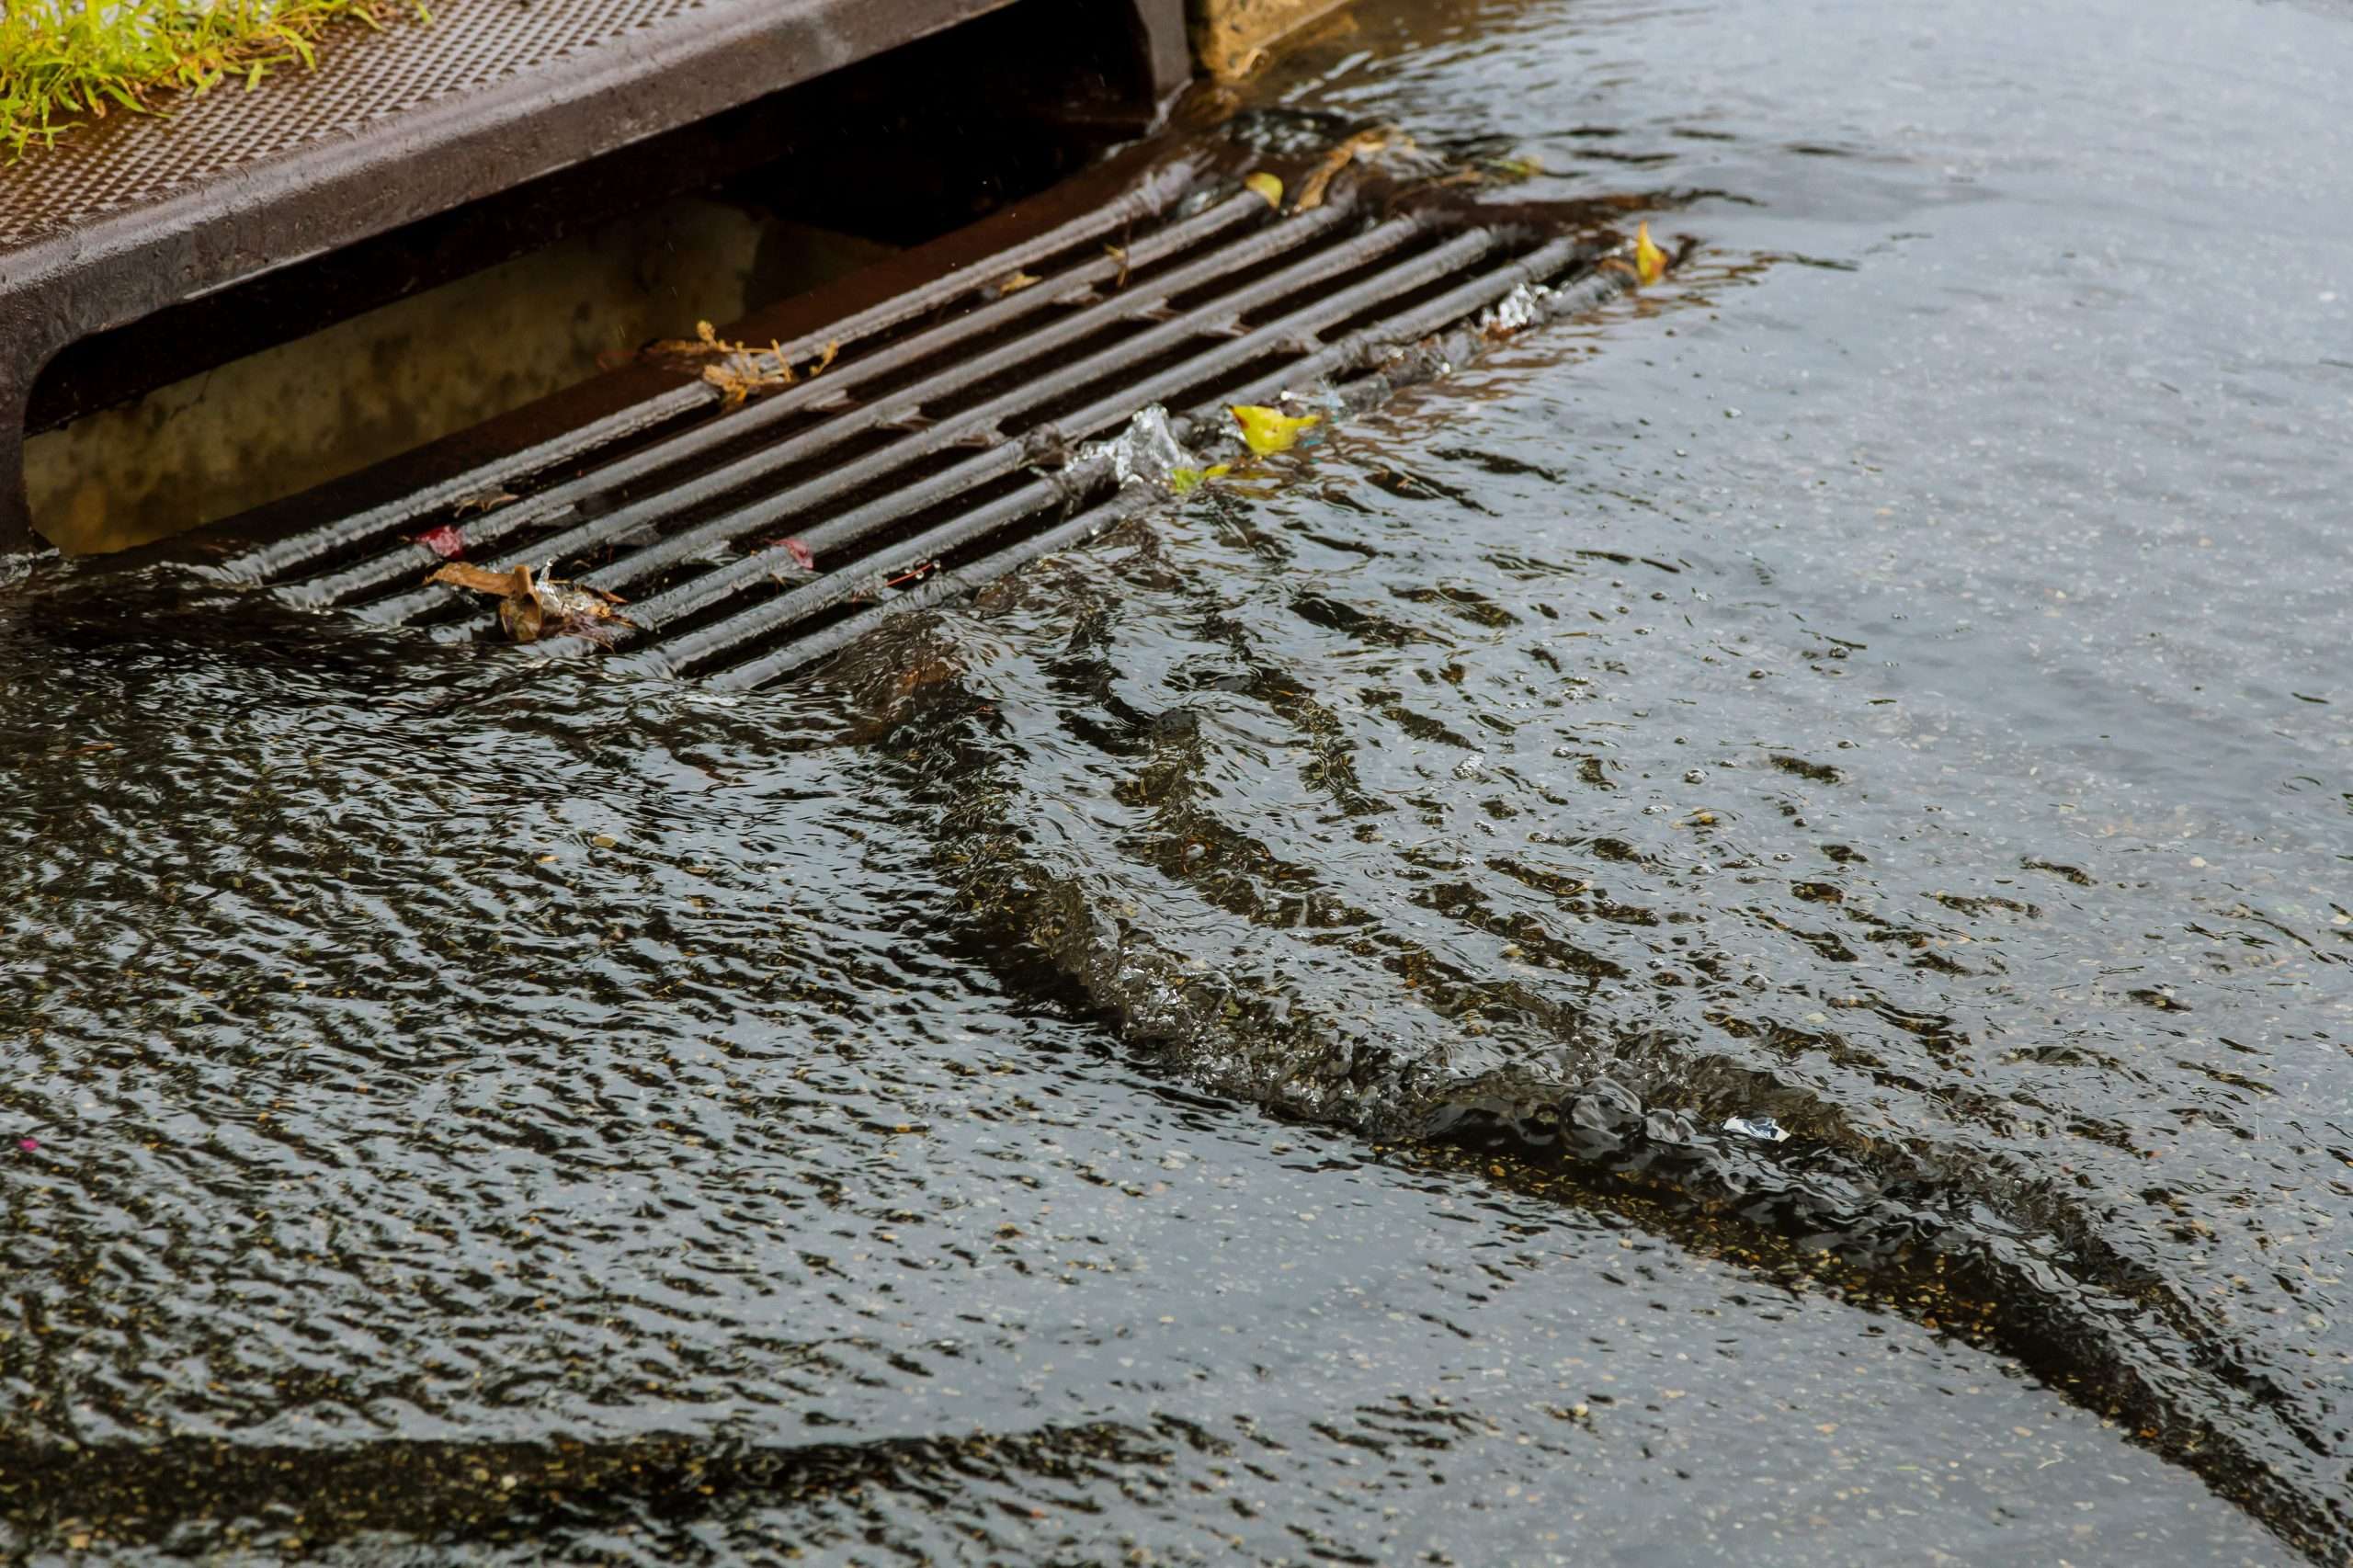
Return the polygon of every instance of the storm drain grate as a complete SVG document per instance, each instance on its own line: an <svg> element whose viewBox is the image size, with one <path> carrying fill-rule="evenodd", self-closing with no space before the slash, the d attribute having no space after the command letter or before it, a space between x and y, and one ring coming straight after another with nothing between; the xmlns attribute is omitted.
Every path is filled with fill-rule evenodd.
<svg viewBox="0 0 2353 1568"><path fill-rule="evenodd" d="M1284 211L1231 173L1162 165L1115 198L781 346L789 363L833 358L823 372L739 404L703 381L670 385L626 407L233 557L221 569L294 602L455 639L499 636L497 618L483 597L426 582L441 556L417 540L432 531L489 570L523 564L625 599L612 645L631 665L754 687L836 650L886 616L967 591L1027 562L1073 547L1167 493L1121 479L1101 441L1151 404L1168 408L1179 439L1225 428L1224 405L1312 392L1324 408L1359 406L1459 359L1477 340L1456 330L1512 299L1522 321L1534 299L1556 311L1597 302L1625 285L1618 238L1452 200L1417 201L1363 184L1309 211Z"/></svg>

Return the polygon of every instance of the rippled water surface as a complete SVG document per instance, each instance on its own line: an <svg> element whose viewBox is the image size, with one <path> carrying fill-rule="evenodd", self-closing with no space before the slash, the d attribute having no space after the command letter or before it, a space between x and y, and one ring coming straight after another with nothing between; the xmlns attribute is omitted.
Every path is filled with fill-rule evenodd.
<svg viewBox="0 0 2353 1568"><path fill-rule="evenodd" d="M2286 3L1363 3L1248 90L1262 124L1393 125L1450 155L1536 159L1533 196L1640 195L1694 259L1639 302L1515 340L1475 368L940 617L888 632L797 689L737 699L279 613L172 575L45 567L0 591L0 1541L14 1554L686 1562L787 1553L848 1562L2339 1562L2353 1546L2353 756L2343 498L2353 483L2353 204L2344 201L2353 17Z"/></svg>

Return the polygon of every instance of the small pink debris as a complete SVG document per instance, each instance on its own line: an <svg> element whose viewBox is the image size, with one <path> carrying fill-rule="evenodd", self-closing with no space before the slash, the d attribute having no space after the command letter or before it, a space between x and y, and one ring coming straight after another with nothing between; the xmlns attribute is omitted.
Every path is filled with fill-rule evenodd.
<svg viewBox="0 0 2353 1568"><path fill-rule="evenodd" d="M443 524L415 537L415 540L445 561L460 559L465 553L466 542L461 530L454 525Z"/></svg>
<svg viewBox="0 0 2353 1568"><path fill-rule="evenodd" d="M788 538L780 541L798 567L804 571L812 572L815 570L814 557L809 548L796 538Z"/></svg>
<svg viewBox="0 0 2353 1568"><path fill-rule="evenodd" d="M40 1146L39 1140L28 1136L17 1139L17 1145L20 1150L28 1153L38 1151Z"/></svg>

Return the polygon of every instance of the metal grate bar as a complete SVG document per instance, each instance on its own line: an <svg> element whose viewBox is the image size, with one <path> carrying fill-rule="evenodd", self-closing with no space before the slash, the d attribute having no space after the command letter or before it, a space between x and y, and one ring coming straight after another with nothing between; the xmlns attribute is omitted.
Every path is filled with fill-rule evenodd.
<svg viewBox="0 0 2353 1568"><path fill-rule="evenodd" d="M1220 298L1209 308L1163 324L1068 364L1052 367L1032 381L923 429L919 435L834 469L819 477L664 539L596 574L598 586L620 586L690 558L711 545L777 522L803 507L855 489L915 460L938 454L968 437L1003 441L997 426L1059 392L1076 390L1139 360L1175 349L1253 309L1313 283L1318 275L1354 267L1410 242L1420 225L1402 219L1295 262ZM1142 315L1176 296L1232 278L1282 251L1298 248L1296 240L1278 229L1216 254L1158 282L1134 301L1121 296L955 368L938 381L913 387L892 402L861 412L867 428L918 413L924 399L982 383L1093 335L1104 326ZM832 444L813 430L798 451L790 442L747 459L743 466L755 475L787 466ZM540 545L539 553L575 553L609 537L609 518ZM1318 213L1300 222L1303 239L1317 238L1342 220L1313 223Z"/></svg>
<svg viewBox="0 0 2353 1568"><path fill-rule="evenodd" d="M1025 564L1083 544L1124 518L1144 510L1162 497L1139 485L1121 491L1104 504L1044 532L967 565L933 575L897 597L755 660L718 672L707 678L712 686L737 690L757 687L834 653L874 630L885 619L971 592Z"/></svg>
<svg viewBox="0 0 2353 1568"><path fill-rule="evenodd" d="M830 472L820 481L764 499L659 542L589 576L597 587L620 587L689 558L700 549L789 518L799 507L847 492L926 452L890 449ZM1017 389L927 431L928 436L992 432L1000 422L1034 405L1042 394L1086 386L1132 364L1208 335L1203 319L1197 315L1171 322L1062 369L1040 383ZM1419 224L1401 219L1300 261L1213 302L1214 321L1235 324L1253 309L1287 296L1321 275L1342 272L1404 245L1421 233ZM1390 273L1373 282L1321 299L1269 327L1227 339L1212 357L1267 352L1286 338L1303 338L1324 324L1378 301ZM1005 439L988 452L886 498L890 511L902 517L1022 466L1034 457L1023 445ZM1063 439L1081 437L1134 410L1136 387L1122 388L1055 426L1053 434ZM1144 385L1157 385L1173 370Z"/></svg>
<svg viewBox="0 0 2353 1568"><path fill-rule="evenodd" d="M1130 365L1182 347L1256 309L1401 247L1427 232L1417 220L1400 219L1293 263L1217 299L1211 306L1147 330L925 429L920 436L880 449L631 552L586 579L598 588L618 589L863 487L914 461L938 455L969 436L998 442L989 452L892 497L891 509L900 517L921 506L926 489L941 497L1015 470L1032 459L1027 448L998 434L999 423L1033 409L1040 399L1115 376ZM525 560L574 559L668 510L691 503L711 486L700 481L586 523L502 560L502 566ZM1271 339L1266 331L1231 339L1221 352L1267 352L1286 338L1302 338L1385 297L1385 288L1365 285L1324 298L1285 320ZM835 443L822 428L749 457L734 468L767 473L817 454ZM1456 236L1410 270L1434 271L1473 256L1496 243L1484 231ZM915 408L926 389L918 386L899 401L877 405L834 423L871 427ZM1120 418L1132 410L1131 388L1086 411L1099 423ZM1019 367L1029 357L1013 352L1031 341L1027 337L993 359L981 379ZM1256 254L1259 236L1211 261ZM1200 280L1218 281L1233 270L1225 265ZM446 598L446 590L431 589L426 608ZM405 608L415 594L381 607ZM958 368L957 380L972 380L969 365ZM723 489L736 488L745 477L738 472ZM1059 336L1061 325L1034 336Z"/></svg>
<svg viewBox="0 0 2353 1568"><path fill-rule="evenodd" d="M941 400L1165 305L1170 298L1215 283L1323 235L1344 222L1346 214L1318 212L1220 250L1128 294L1116 295L971 359L958 361L925 381L561 532L500 556L498 566L571 558L823 454L852 437L919 419L925 400ZM967 437L996 439L996 424L1053 392L1112 374L1135 357L1171 349L1212 324L1198 313L1169 322L1071 364L1048 369L1028 384L779 493L770 499L667 537L616 564L625 582L691 557L712 545L874 479L905 463L938 454ZM1419 225L1402 220L1267 276L1219 301L1220 309L1236 312L1312 282L1317 269L1355 264L1415 237ZM380 620L403 621L450 602L449 590L428 587L363 608L359 612Z"/></svg>
<svg viewBox="0 0 2353 1568"><path fill-rule="evenodd" d="M593 495L691 457L858 382L944 350L976 334L993 331L1120 274L1120 263L1101 255L1054 279L1054 288L1023 290L961 316L754 406L742 416L703 424L468 526L472 537L485 544ZM263 545L224 564L223 573L241 581L278 580L385 534L414 527L468 495L489 493L576 460L663 424L706 410L722 399L718 389L697 381L329 526ZM1152 175L1115 202L993 255L987 264L997 277L1088 244L1165 210L1197 181L1181 166ZM785 345L787 360L813 358L829 343L851 344L892 330L969 297L983 281L968 269L949 274ZM314 608L334 604L431 568L438 560L428 550L405 545L344 572L281 590L290 601ZM1246 193L1130 245L1128 269L1140 267L1267 216L1265 201Z"/></svg>
<svg viewBox="0 0 2353 1568"><path fill-rule="evenodd" d="M1176 395L1211 377L1228 373L1273 352L1304 352L1317 344L1315 334L1478 258L1497 243L1491 233L1472 230L1402 266L1387 269L1350 288L1321 298L1284 317L1135 383L1130 383L1060 421L1053 428L1056 445L1085 438L1127 419L1142 405ZM892 522L1016 471L1035 460L1029 450L1008 444L957 465L919 483L808 529L799 540L804 549L836 551ZM693 613L768 577L787 564L790 551L773 545L634 606L631 617L652 628ZM637 566L642 555L589 576L592 585L608 588L631 579L622 570Z"/></svg>
<svg viewBox="0 0 2353 1568"><path fill-rule="evenodd" d="M673 670L684 670L746 642L761 640L851 598L865 577L844 569L791 590L784 595L664 641L654 657ZM1108 460L1098 459L1031 483L968 514L949 519L894 548L892 559L914 563L949 554L987 534L1070 497L1098 489L1111 478ZM1424 320L1443 326L1495 300L1529 277L1525 263L1482 277L1432 303L1323 350L1283 372L1284 381L1311 380L1356 367L1368 343L1393 341L1395 335L1422 335ZM1089 431L1131 416L1137 408L1242 368L1291 334L1295 324L1288 318L1253 335L1257 353L1245 338L1232 351L1187 364L1100 403L1070 421L1074 432L1090 419ZM767 550L631 607L631 617L647 633L778 576L788 568L787 551ZM835 549L915 510L895 496L820 525L802 537L806 549ZM1529 258L1555 270L1565 264L1548 247ZM1214 414L1221 403L1214 396L1196 407L1194 418ZM1369 293L1376 282L1397 286L1396 274L1385 274L1358 287ZM1347 319L1375 299L1342 310L1336 319ZM1478 250L1466 245L1461 260L1474 257ZM1567 260L1575 259L1575 242L1568 242ZM1458 295L1473 298L1467 307L1457 304Z"/></svg>
<svg viewBox="0 0 2353 1568"><path fill-rule="evenodd" d="M985 558L933 576L881 604L709 678L716 685L739 689L760 686L840 649L886 618L967 592L1036 559L1070 548L1162 498L1154 488L1131 485L1071 520ZM1375 368L1389 350L1463 321L1523 284L1542 283L1588 257L1589 246L1576 238L1561 238L1403 313L1342 339L1275 380L1207 399L1185 415L1182 424L1198 425L1234 396L1274 395L1285 384ZM858 585L849 573L839 573L691 633L654 646L631 660L677 674L849 600ZM1108 462L1098 462L1093 473L1036 483L968 516L952 519L894 550L892 560L913 563L947 554L960 546L1051 506L1075 488L1099 488L1110 479Z"/></svg>
<svg viewBox="0 0 2353 1568"><path fill-rule="evenodd" d="M711 390L698 385L677 388L505 457L328 525L272 541L222 563L220 572L235 582L269 582L307 569L379 536L415 527L472 495L490 494L705 408ZM278 590L288 601L308 608L324 608L348 595L299 585ZM385 557L402 575L428 569L437 558L421 547L404 547L397 557Z"/></svg>
<svg viewBox="0 0 2353 1568"><path fill-rule="evenodd" d="M742 644L763 639L854 598L866 578L847 569L824 574L782 595L700 629L653 644L646 657L670 673L681 673ZM906 541L896 556L915 562L944 556L982 537L1054 506L1071 493L1053 480L1040 479L972 512L956 517ZM658 629L661 620L639 618L640 606L631 606L632 617L642 627ZM773 574L780 563L764 557L756 564ZM740 587L745 582L740 575L730 587Z"/></svg>

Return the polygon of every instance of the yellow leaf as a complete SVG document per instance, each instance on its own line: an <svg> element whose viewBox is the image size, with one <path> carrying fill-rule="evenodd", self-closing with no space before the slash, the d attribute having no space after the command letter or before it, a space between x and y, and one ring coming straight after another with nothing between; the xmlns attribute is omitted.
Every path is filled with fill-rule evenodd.
<svg viewBox="0 0 2353 1568"><path fill-rule="evenodd" d="M1183 467L1172 469L1169 475L1169 483L1173 493L1180 496L1190 494L1208 480L1223 477L1231 472L1231 465L1222 463L1200 469Z"/></svg>
<svg viewBox="0 0 2353 1568"><path fill-rule="evenodd" d="M1655 283L1666 272L1667 255L1651 240L1647 222L1639 226L1635 250L1636 268L1639 280L1645 285Z"/></svg>
<svg viewBox="0 0 2353 1568"><path fill-rule="evenodd" d="M1243 182L1245 187L1266 199L1270 207L1279 210L1285 187L1280 178L1271 173L1260 172L1250 176Z"/></svg>
<svg viewBox="0 0 2353 1568"><path fill-rule="evenodd" d="M996 291L1000 296L1008 295L1033 286L1041 281L1040 278L1023 271L1017 270L996 282Z"/></svg>
<svg viewBox="0 0 2353 1568"><path fill-rule="evenodd" d="M1290 449L1295 443L1301 432L1322 422L1319 415L1286 415L1272 408L1260 405L1233 405L1231 411L1240 426L1245 439L1254 453L1263 456Z"/></svg>

